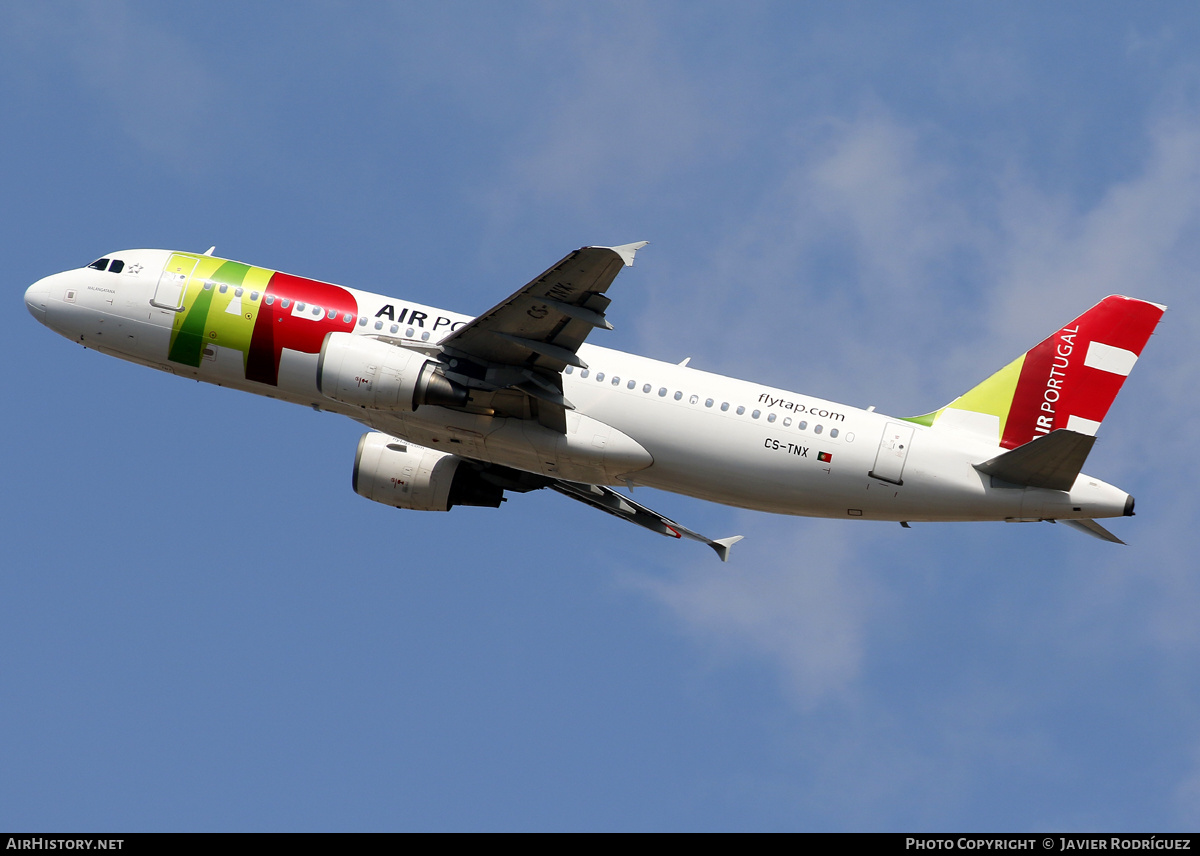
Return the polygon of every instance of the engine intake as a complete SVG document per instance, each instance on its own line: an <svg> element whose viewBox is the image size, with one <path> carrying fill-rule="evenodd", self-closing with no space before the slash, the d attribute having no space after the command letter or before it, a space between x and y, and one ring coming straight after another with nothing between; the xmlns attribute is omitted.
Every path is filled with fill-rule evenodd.
<svg viewBox="0 0 1200 856"><path fill-rule="evenodd" d="M468 401L468 390L445 377L438 363L415 351L368 337L339 332L327 335L321 347L317 370L317 386L320 392L333 400L370 409L411 412L423 405L463 407Z"/></svg>
<svg viewBox="0 0 1200 856"><path fill-rule="evenodd" d="M503 488L483 479L479 472L458 456L415 445L379 432L369 432L360 437L353 470L353 486L356 493L370 500L395 507L418 510L447 511L456 505L498 507L503 500Z"/></svg>

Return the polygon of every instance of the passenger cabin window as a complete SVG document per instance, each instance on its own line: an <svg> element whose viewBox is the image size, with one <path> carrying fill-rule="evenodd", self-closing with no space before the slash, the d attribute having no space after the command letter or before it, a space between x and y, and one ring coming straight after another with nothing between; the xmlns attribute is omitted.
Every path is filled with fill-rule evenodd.
<svg viewBox="0 0 1200 856"><path fill-rule="evenodd" d="M630 390L634 390L636 386L636 380L629 380L626 387Z"/></svg>
<svg viewBox="0 0 1200 856"><path fill-rule="evenodd" d="M838 429L835 428L830 430L830 437L833 438L837 438L839 433Z"/></svg>
<svg viewBox="0 0 1200 856"><path fill-rule="evenodd" d="M737 406L736 411L737 415L744 415L745 411L745 407L743 406Z"/></svg>
<svg viewBox="0 0 1200 856"><path fill-rule="evenodd" d="M572 374L574 370L573 366L568 365L564 370L566 374Z"/></svg>

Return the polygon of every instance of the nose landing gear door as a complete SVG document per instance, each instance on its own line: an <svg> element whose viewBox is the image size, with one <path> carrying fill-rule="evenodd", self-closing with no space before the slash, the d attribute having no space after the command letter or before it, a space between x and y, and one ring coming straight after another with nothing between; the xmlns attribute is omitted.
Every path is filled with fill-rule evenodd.
<svg viewBox="0 0 1200 856"><path fill-rule="evenodd" d="M187 284L198 262L198 258L180 254L172 254L162 272L151 304L160 308L178 311L182 308Z"/></svg>
<svg viewBox="0 0 1200 856"><path fill-rule="evenodd" d="M875 463L868 476L899 485L902 485L902 474L914 431L913 426L889 421L885 427L879 446Z"/></svg>

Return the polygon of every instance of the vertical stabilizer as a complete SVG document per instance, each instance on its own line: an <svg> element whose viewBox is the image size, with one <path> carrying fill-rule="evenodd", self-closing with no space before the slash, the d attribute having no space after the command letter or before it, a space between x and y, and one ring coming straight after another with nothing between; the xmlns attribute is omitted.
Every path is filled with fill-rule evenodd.
<svg viewBox="0 0 1200 856"><path fill-rule="evenodd" d="M1167 307L1135 298L1111 295L941 410L909 420L920 424L969 430L1011 450L1061 428L1093 437Z"/></svg>

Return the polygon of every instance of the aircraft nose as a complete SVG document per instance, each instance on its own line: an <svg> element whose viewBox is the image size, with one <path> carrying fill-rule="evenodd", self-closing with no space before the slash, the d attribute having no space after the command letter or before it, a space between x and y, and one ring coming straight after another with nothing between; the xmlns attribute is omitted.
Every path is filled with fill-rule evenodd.
<svg viewBox="0 0 1200 856"><path fill-rule="evenodd" d="M45 324L47 307L50 290L48 280L44 278L30 286L25 293L25 305L33 317L41 323Z"/></svg>

